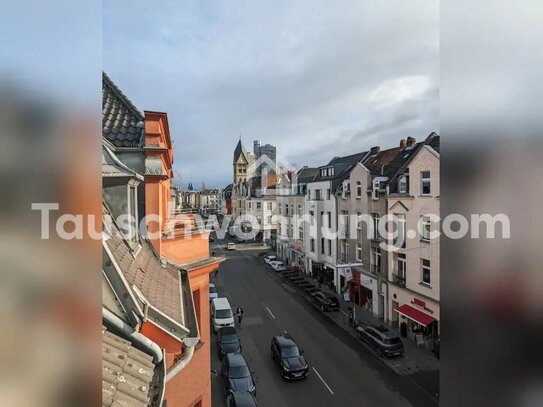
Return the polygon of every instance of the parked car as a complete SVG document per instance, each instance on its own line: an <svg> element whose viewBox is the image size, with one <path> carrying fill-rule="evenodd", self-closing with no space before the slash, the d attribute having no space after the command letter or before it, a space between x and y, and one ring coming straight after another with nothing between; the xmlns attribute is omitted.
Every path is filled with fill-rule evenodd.
<svg viewBox="0 0 543 407"><path fill-rule="evenodd" d="M220 297L212 300L211 307L211 317L214 331L217 332L220 328L225 327L235 327L234 320L232 310L227 298Z"/></svg>
<svg viewBox="0 0 543 407"><path fill-rule="evenodd" d="M235 353L241 353L242 349L241 345L240 340L234 327L223 327L218 330L217 343L218 353L220 361L226 354Z"/></svg>
<svg viewBox="0 0 543 407"><path fill-rule="evenodd" d="M236 250L236 244L232 242L229 242L227 245L227 250Z"/></svg>
<svg viewBox="0 0 543 407"><path fill-rule="evenodd" d="M251 393L247 392L236 392L228 395L226 399L226 407L255 407L258 405L255 397Z"/></svg>
<svg viewBox="0 0 543 407"><path fill-rule="evenodd" d="M278 260L276 259L278 258L274 255L268 255L264 257L264 262L269 265L270 263L270 262Z"/></svg>
<svg viewBox="0 0 543 407"><path fill-rule="evenodd" d="M278 272L285 271L286 269L284 263L280 261L273 261L275 262L271 262L271 266L274 271Z"/></svg>
<svg viewBox="0 0 543 407"><path fill-rule="evenodd" d="M209 283L209 301L211 302L213 299L218 298L218 292L214 283Z"/></svg>
<svg viewBox="0 0 543 407"><path fill-rule="evenodd" d="M359 325L356 329L357 334L360 339L367 343L381 355L390 357L393 356L398 356L402 354L404 350L403 344L399 336L384 325Z"/></svg>
<svg viewBox="0 0 543 407"><path fill-rule="evenodd" d="M337 311L339 308L339 300L335 296L322 292L317 292L312 295L312 302L319 306L322 311Z"/></svg>
<svg viewBox="0 0 543 407"><path fill-rule="evenodd" d="M280 368L280 373L282 378L288 380L305 379L309 373L308 365L303 355L303 350L300 350L294 340L287 334L281 334L273 337L271 341L271 357Z"/></svg>
<svg viewBox="0 0 543 407"><path fill-rule="evenodd" d="M238 392L248 392L255 396L256 396L256 386L252 374L244 357L240 354L234 354L230 353L223 358L221 366L221 375L223 383L225 396Z"/></svg>

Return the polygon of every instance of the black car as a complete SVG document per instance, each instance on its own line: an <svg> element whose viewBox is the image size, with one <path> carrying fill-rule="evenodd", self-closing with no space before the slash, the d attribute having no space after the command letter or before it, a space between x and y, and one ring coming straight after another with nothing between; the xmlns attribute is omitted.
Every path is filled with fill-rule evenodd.
<svg viewBox="0 0 543 407"><path fill-rule="evenodd" d="M233 353L240 353L242 350L240 340L238 336L234 327L223 327L218 330L217 341L217 345L219 357L221 360L226 354Z"/></svg>
<svg viewBox="0 0 543 407"><path fill-rule="evenodd" d="M312 302L319 306L323 311L335 311L339 309L339 300L335 296L321 292L317 292L312 295Z"/></svg>
<svg viewBox="0 0 543 407"><path fill-rule="evenodd" d="M359 325L356 329L357 335L383 356L398 356L402 354L404 350L403 344L399 336L384 325Z"/></svg>
<svg viewBox="0 0 543 407"><path fill-rule="evenodd" d="M228 395L226 399L226 407L256 407L257 403L256 399L251 393L247 392L236 392Z"/></svg>
<svg viewBox="0 0 543 407"><path fill-rule="evenodd" d="M298 379L302 379L307 377L309 373L308 365L303 355L303 350L300 350L292 338L286 334L281 334L273 337L271 341L271 356L281 369L281 378L289 380Z"/></svg>
<svg viewBox="0 0 543 407"><path fill-rule="evenodd" d="M221 375L224 387L224 392L226 397L230 394L237 392L248 392L255 396L256 396L256 386L250 370L244 357L240 354L229 353L223 358L221 366Z"/></svg>

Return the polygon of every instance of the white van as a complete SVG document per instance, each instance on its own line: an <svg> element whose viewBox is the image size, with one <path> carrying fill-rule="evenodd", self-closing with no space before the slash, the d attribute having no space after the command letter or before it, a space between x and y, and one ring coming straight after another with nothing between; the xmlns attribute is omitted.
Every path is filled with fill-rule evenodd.
<svg viewBox="0 0 543 407"><path fill-rule="evenodd" d="M211 317L214 331L217 332L219 328L226 327L235 327L233 313L227 298L221 297L219 298L213 298L211 306Z"/></svg>

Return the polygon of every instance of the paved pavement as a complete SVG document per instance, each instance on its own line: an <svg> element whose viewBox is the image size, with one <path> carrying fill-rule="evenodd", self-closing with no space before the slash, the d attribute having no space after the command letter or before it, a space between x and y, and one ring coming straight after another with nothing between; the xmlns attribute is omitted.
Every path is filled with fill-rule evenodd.
<svg viewBox="0 0 543 407"><path fill-rule="evenodd" d="M214 250L228 257L214 281L219 291L219 295L227 297L234 308L240 305L245 309L244 327L238 329L243 348L243 353L255 375L258 402L260 406L373 406L438 406L436 398L409 375L399 375L358 340L302 297L296 290L289 286L258 257L256 251L238 251L222 252L219 244L214 244ZM278 369L270 357L270 341L273 335L287 331L305 351L305 355L310 366L310 374L306 380L298 382L285 382L280 378ZM219 374L212 378L212 392L213 406L224 406ZM214 344L212 348L212 368L220 373L220 365ZM214 334L211 340L217 340Z"/></svg>

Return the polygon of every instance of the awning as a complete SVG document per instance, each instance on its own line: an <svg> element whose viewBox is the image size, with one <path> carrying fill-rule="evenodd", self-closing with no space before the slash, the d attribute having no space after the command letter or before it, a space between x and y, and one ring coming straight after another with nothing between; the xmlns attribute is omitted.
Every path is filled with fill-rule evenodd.
<svg viewBox="0 0 543 407"><path fill-rule="evenodd" d="M427 326L433 322L437 321L437 319L407 304L405 304L395 309L395 311L404 316L422 325Z"/></svg>

